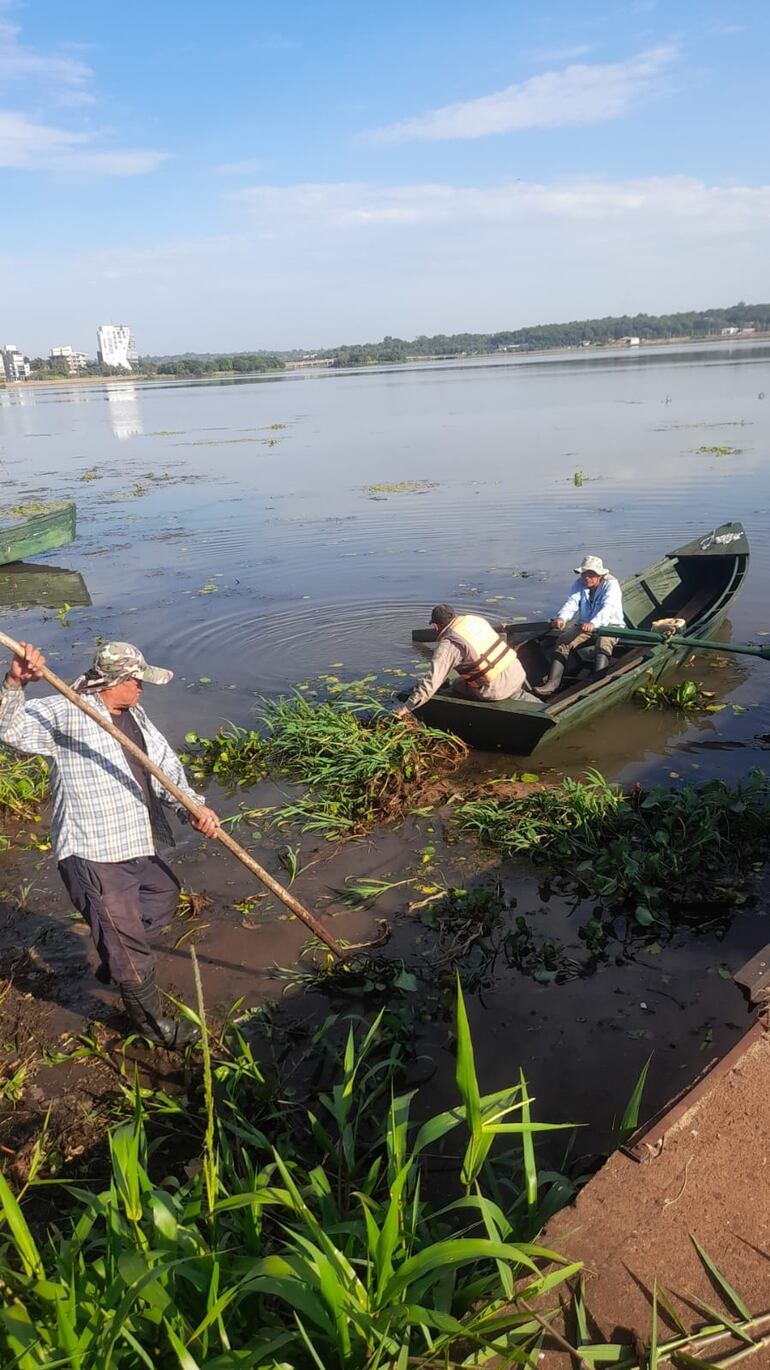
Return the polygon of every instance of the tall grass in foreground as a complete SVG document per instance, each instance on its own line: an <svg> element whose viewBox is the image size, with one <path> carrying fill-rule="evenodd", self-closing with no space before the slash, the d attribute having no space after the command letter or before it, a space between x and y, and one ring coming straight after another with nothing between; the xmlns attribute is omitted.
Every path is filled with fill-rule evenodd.
<svg viewBox="0 0 770 1370"><path fill-rule="evenodd" d="M152 1178L146 1106L138 1083L133 1092L133 1116L110 1137L112 1179L99 1193L77 1184L66 1187L67 1207L43 1237L28 1225L21 1200L0 1175L0 1279L5 1297L0 1316L0 1364L20 1370L132 1370L159 1365L187 1370L386 1370L433 1362L480 1366L495 1353L523 1365L542 1337L546 1297L580 1268L533 1240L541 1220L534 1138L552 1125L535 1122L525 1081L486 1097L479 1090L464 1003L458 986L457 1106L416 1127L410 1121L413 1094L382 1094L383 1062L376 1049L382 1013L364 1033L348 1032L337 1082L306 1117L317 1158L303 1158L287 1144L276 1146L238 1101L254 1099L264 1081L243 1038L233 1059L215 1066L206 1052L202 1161L158 1180ZM425 1197L425 1167L430 1151L456 1130L465 1140L454 1183L438 1204ZM506 1214L493 1194L492 1144L501 1137L518 1139L521 1180ZM512 1180L510 1153L498 1162L497 1181ZM538 1316L526 1306L537 1298Z"/></svg>
<svg viewBox="0 0 770 1370"><path fill-rule="evenodd" d="M754 770L734 788L717 779L699 786L659 787L646 792L638 788L626 795L593 770L581 782L567 778L559 788L536 792L523 799L500 801L482 798L459 804L455 810L461 831L474 834L507 855L525 853L596 897L633 912L637 924L645 928L670 913L683 917L691 910L699 917L705 904L735 905L744 901L743 886L753 861L766 853L770 829L770 783L763 772Z"/></svg>

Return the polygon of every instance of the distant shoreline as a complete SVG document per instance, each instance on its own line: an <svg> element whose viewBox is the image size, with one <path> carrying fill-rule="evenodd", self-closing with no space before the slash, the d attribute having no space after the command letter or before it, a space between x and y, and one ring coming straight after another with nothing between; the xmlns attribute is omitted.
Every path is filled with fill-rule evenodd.
<svg viewBox="0 0 770 1370"><path fill-rule="evenodd" d="M139 371L114 376L52 376L0 383L0 389L18 391L36 387L124 385L136 382L157 383L183 383L189 380L202 381L260 376L279 376L296 369L338 371L374 369L379 366L414 366L442 362L545 356L565 352L577 355L594 355L598 353L634 353L638 350L678 345L717 345L740 346L770 340L770 332L764 331L745 336L682 336L643 340L637 346L618 341L584 345L562 345L544 348L497 349L484 352L444 353L406 357L397 363L376 361L337 366L332 359L309 362L287 362L282 369L272 368L250 372L222 371L188 375L148 373Z"/></svg>

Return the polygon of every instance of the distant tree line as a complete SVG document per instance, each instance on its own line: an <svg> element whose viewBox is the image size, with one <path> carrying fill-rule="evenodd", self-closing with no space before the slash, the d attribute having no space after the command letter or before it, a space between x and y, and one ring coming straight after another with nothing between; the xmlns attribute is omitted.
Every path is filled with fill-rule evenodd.
<svg viewBox="0 0 770 1370"><path fill-rule="evenodd" d="M641 341L719 336L724 328L753 328L758 332L770 332L770 304L748 304L742 302L726 308L655 315L644 314L615 316L556 324L544 324L493 333L464 333L449 335L420 336L410 341L388 335L379 343L345 345L316 353L319 358L331 359L337 368L406 361L416 357L449 357L491 354L512 349L526 351L608 344L630 337L639 337Z"/></svg>
<svg viewBox="0 0 770 1370"><path fill-rule="evenodd" d="M192 353L142 358L132 366L137 377L168 376L190 378L215 374L235 374L280 370L299 361L313 360L331 362L336 368L403 362L422 357L441 358L494 354L510 350L527 351L609 344L637 336L641 342L716 337L726 329L753 329L758 333L770 333L770 304L748 304L741 302L730 307L659 315L637 314L538 325L500 332L422 335L409 341L388 335L379 342L343 345L329 349L281 351L219 354ZM34 377L68 376L66 360L37 358L29 360ZM93 362L80 371L81 376L127 376L126 370Z"/></svg>
<svg viewBox="0 0 770 1370"><path fill-rule="evenodd" d="M285 363L275 355L259 354L232 354L224 356L192 356L176 358L159 358L141 357L138 362L132 363L132 372L140 378L169 375L184 378L190 378L218 373L243 373L284 369ZM70 375L66 358L30 358L30 367L34 378L65 377ZM117 376L125 378L129 373L123 368L90 361L76 373L80 376L112 377Z"/></svg>
<svg viewBox="0 0 770 1370"><path fill-rule="evenodd" d="M146 375L189 377L203 376L219 373L243 373L283 370L286 363L276 355L260 353L238 353L226 355L188 355L180 357L162 358L142 357L136 368Z"/></svg>

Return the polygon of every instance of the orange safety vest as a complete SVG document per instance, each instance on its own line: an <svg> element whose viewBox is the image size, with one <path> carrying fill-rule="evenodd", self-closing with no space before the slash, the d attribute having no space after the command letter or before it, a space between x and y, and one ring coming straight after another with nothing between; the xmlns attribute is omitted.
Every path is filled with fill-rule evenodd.
<svg viewBox="0 0 770 1370"><path fill-rule="evenodd" d="M457 615L440 633L439 640L450 640L463 651L467 659L456 667L457 671L471 688L478 688L490 684L494 679L517 662L517 654L487 620L479 615Z"/></svg>

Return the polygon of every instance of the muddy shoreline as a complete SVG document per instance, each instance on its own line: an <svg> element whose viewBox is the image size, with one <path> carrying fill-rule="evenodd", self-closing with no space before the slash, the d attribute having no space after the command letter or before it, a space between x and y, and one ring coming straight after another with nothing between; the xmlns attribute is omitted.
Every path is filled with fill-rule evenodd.
<svg viewBox="0 0 770 1370"><path fill-rule="evenodd" d="M283 1020L322 1020L331 1011L371 1014L383 1003L402 1014L414 1035L414 1055L424 1061L421 1106L438 1112L454 1097L453 970L460 958L482 1089L503 1089L523 1068L542 1120L580 1124L579 1150L588 1157L604 1152L645 1060L653 1054L642 1116L649 1116L730 1048L752 1020L731 974L769 939L765 903L768 875L757 876L752 894L735 914L725 934L680 929L653 946L613 944L606 960L595 963L577 933L596 905L553 889L549 878L456 836L450 804L343 844L300 838L294 892L343 943L376 939L385 919L392 929L390 940L376 952L376 960L407 972L406 991L365 976L340 990L307 983L324 958L304 955L306 931L223 850L182 828L179 845L169 858L185 888L207 896L197 916L177 916L158 949L159 983L173 996L192 1003L191 944L199 957L207 1011L213 1024L274 1004ZM60 1150L65 1156L105 1130L112 1096L120 1090L124 1021L114 989L100 984L93 973L98 962L85 925L70 909L50 852L12 850L0 855L0 1034L4 1095L0 1111L0 1146L9 1165L22 1167L49 1107L60 1132ZM431 890L493 886L502 890L501 935L523 916L536 935L558 939L575 971L565 983L540 984L498 955L490 962L472 941L447 947ZM240 824L235 831L279 880L287 881L286 850L291 835L261 831L257 841ZM227 796L210 785L208 799L223 813L277 798L275 782L264 782L251 791ZM339 898L349 882L363 879L393 884L370 908L348 909ZM128 1058L172 1080L180 1075L174 1058L131 1045ZM80 1038L98 1043L105 1060L89 1054L87 1066L46 1063L49 1053L76 1052Z"/></svg>

